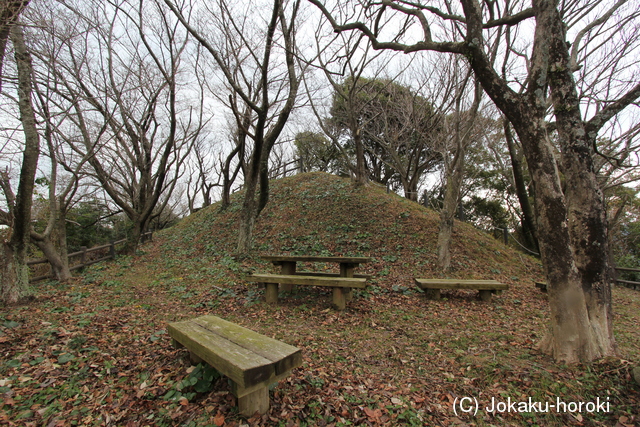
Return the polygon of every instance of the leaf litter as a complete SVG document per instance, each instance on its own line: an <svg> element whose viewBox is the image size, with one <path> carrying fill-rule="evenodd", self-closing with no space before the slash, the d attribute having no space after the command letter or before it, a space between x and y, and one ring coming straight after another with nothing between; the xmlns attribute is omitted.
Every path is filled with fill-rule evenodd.
<svg viewBox="0 0 640 427"><path fill-rule="evenodd" d="M256 253L240 261L232 257L237 204L222 212L216 205L188 217L177 226L160 233L135 256L121 256L114 262L95 265L65 285L53 282L38 285L38 300L26 306L2 308L0 319L0 426L340 426L351 425L374 426L630 426L639 424L640 390L630 373L640 362L640 292L614 287L615 329L621 356L582 366L561 366L535 350L545 331L549 316L546 296L532 284L543 275L538 261L517 253L467 224L456 223L451 277L496 279L510 284L510 289L486 304L469 291L446 292L442 301L429 301L412 285L414 277L442 277L436 267L437 213L375 188L354 188L345 180L320 173L274 181L272 199L256 225ZM167 323L205 314L213 314L301 348L304 364L270 390L270 411L247 419L239 415L227 380L203 365L192 367L186 351L172 348L166 329ZM282 294L277 307L262 303L263 291L243 278L250 271L275 271L258 255L282 253L320 255L366 255L375 259L358 270L373 276L369 288L356 292L343 313L330 308L330 292L319 288L300 288L297 293ZM610 402L609 412L489 413L483 408L495 400L551 402L594 402L599 398ZM481 407L477 414L454 411L456 403L465 397L479 400ZM309 269L330 270L331 265L306 265Z"/></svg>

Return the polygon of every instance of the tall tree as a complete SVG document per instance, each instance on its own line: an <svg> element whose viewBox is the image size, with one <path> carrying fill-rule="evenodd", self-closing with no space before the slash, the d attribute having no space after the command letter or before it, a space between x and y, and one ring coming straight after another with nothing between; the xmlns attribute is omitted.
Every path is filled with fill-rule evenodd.
<svg viewBox="0 0 640 427"><path fill-rule="evenodd" d="M2 241L2 254L0 264L0 299L6 304L12 304L32 296L32 291L29 285L29 274L27 264L27 250L31 229L31 211L35 177L39 155L40 139L37 128L32 96L32 60L24 39L22 25L16 24L11 27L11 40L14 48L17 73L18 106L24 134L24 148L22 152L22 160L17 192L14 196L8 184L9 178L6 174L2 175L0 182L9 206L8 212L0 211L0 216L4 217L10 225L10 239Z"/></svg>
<svg viewBox="0 0 640 427"><path fill-rule="evenodd" d="M302 173L314 171L315 170L323 172L336 171L339 153L337 148L327 139L325 135L319 132L307 131L297 133L294 140L296 151L296 156L300 165L300 170Z"/></svg>
<svg viewBox="0 0 640 427"><path fill-rule="evenodd" d="M435 149L438 129L441 123L440 113L427 97L421 95L410 87L389 79L369 79L362 77L356 82L346 79L339 91L334 92L330 121L334 128L345 128L349 131L351 120L358 124L358 135L352 135L346 144L352 143L357 136L364 148L367 172L370 178L384 184L393 181L400 184L407 198L417 200L418 187L425 172L434 167L439 161L440 156ZM357 92L351 95L350 91Z"/></svg>
<svg viewBox="0 0 640 427"><path fill-rule="evenodd" d="M513 179L515 190L521 209L522 215L521 222L524 238L529 247L536 251L538 251L537 230L533 208L531 204L524 173L525 165L524 165L522 152L514 137L509 121L505 118L503 121L505 138L511 162Z"/></svg>
<svg viewBox="0 0 640 427"><path fill-rule="evenodd" d="M0 89L2 89L2 75L6 49L10 37L11 29L16 23L21 12L26 8L30 1L31 0L8 0L0 3Z"/></svg>
<svg viewBox="0 0 640 427"><path fill-rule="evenodd" d="M465 56L485 91L510 121L522 144L532 178L535 194L539 245L548 282L551 313L551 327L540 347L558 360L569 362L588 361L615 353L611 305L611 274L608 259L607 225L604 205L594 166L595 147L598 133L609 120L640 97L640 85L633 73L618 74L618 87L610 87L606 98L600 100L600 110L582 112L575 74L581 59L584 69L593 65L583 56L589 43L604 47L609 61L614 57L620 67L612 66L606 72L616 73L632 50L637 47L637 37L626 32L618 23L632 24L638 21L638 8L602 0L595 5L580 2L562 3L556 0L533 0L529 8L519 4L460 0L459 4L446 2L447 11L417 3L386 0L365 6L374 22L339 22L319 0L309 0L321 9L337 31L357 30L369 38L375 48L409 52L424 51L449 52ZM488 47L488 38L506 35L506 30L524 23L533 25L534 31L527 68L518 71L526 74L522 92L516 92L494 67ZM404 32L404 41L397 38L388 42L379 39L380 29L374 24L387 14L393 14L415 23L421 30L420 40L410 39L416 32ZM546 121L549 103L552 107L566 186L563 187L553 144L549 137L550 127ZM458 37L445 40L438 40L439 33L432 26L452 20L459 29Z"/></svg>
<svg viewBox="0 0 640 427"><path fill-rule="evenodd" d="M473 81L472 75L453 60L449 62L450 77L452 85L451 97L452 101L452 112L443 120L441 140L443 163L444 187L444 197L440 217L437 246L439 267L445 271L449 270L451 265L451 247L454 219L462 198L462 190L467 152L471 144L479 142L479 136L477 120L482 98L482 92L478 83Z"/></svg>
<svg viewBox="0 0 640 427"><path fill-rule="evenodd" d="M46 83L54 97L50 99L50 108L56 108L55 114L65 114L66 126L58 126L57 131L66 133L65 138L76 153L87 160L91 167L91 174L112 200L131 220L133 228L128 249L134 250L141 234L147 229L152 218L164 209L184 170L184 163L204 124L199 110L201 103L190 104L203 95L197 86L190 86L189 75L184 72L189 36L159 1L148 0L136 3L125 0L77 2L60 0L56 8L42 7L39 12L43 22L50 22L51 26L34 28L40 32L38 51L41 64L52 75Z"/></svg>
<svg viewBox="0 0 640 427"><path fill-rule="evenodd" d="M322 22L316 27L313 40L315 48L311 57L304 59L305 63L311 64L319 69L323 76L321 87L314 87L313 73L306 73L303 78L311 109L316 117L320 128L342 155L343 161L356 185L363 185L369 179L366 162L366 150L362 132L372 124L364 112L372 100L371 96L367 97L364 93L369 89L374 92L371 86L382 74L388 63L388 55L373 52L370 42L357 34L325 34L328 30ZM327 97L327 83L332 96ZM331 119L337 109L336 120ZM377 162L375 157L369 159ZM327 98L332 101L326 103Z"/></svg>
<svg viewBox="0 0 640 427"><path fill-rule="evenodd" d="M238 237L237 254L242 255L250 251L255 221L269 200L269 156L284 128L295 105L300 79L295 59L296 52L295 35L299 1L272 0L268 18L264 20L266 4L258 1L240 5L223 0L207 6L209 22L198 27L197 23L189 21L188 17L192 16L193 10L179 9L171 0L164 0L192 36L208 51L223 75L224 84L231 93L225 103L231 110L236 122L238 152L247 156L247 165L244 176L244 196ZM207 28L212 23L217 34L209 34ZM258 22L264 22L267 28L260 28ZM245 8L239 13L238 7Z"/></svg>

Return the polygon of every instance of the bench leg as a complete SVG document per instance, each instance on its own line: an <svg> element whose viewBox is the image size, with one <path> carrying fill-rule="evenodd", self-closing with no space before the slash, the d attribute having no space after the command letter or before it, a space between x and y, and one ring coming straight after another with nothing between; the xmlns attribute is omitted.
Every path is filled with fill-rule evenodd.
<svg viewBox="0 0 640 427"><path fill-rule="evenodd" d="M190 359L191 364L194 365L198 365L198 364L203 362L203 360L194 353L190 351L189 353Z"/></svg>
<svg viewBox="0 0 640 427"><path fill-rule="evenodd" d="M260 415L266 413L269 409L269 390L268 386L264 386L250 393L244 395L237 398L238 402L238 407L240 414L249 417L253 416L257 411Z"/></svg>
<svg viewBox="0 0 640 427"><path fill-rule="evenodd" d="M491 300L492 292L491 290L481 290L479 291L480 299L483 301L489 301Z"/></svg>
<svg viewBox="0 0 640 427"><path fill-rule="evenodd" d="M351 288L343 288L343 292L347 303L351 301L353 297L353 293Z"/></svg>
<svg viewBox="0 0 640 427"><path fill-rule="evenodd" d="M203 360L194 353L191 351L189 351L189 356L191 365L196 365L203 362ZM184 347L181 343L172 338L171 343L174 348L179 349Z"/></svg>
<svg viewBox="0 0 640 427"><path fill-rule="evenodd" d="M346 264L340 263L340 277L354 278L354 273L355 265L351 264ZM353 296L351 288L343 288L343 292L345 297L346 302L350 302Z"/></svg>
<svg viewBox="0 0 640 427"><path fill-rule="evenodd" d="M440 292L441 292L440 289L426 289L425 292L426 298L430 300L440 300L441 297Z"/></svg>
<svg viewBox="0 0 640 427"><path fill-rule="evenodd" d="M346 307L346 299L343 290L343 288L338 287L334 287L333 290L333 304L336 310L344 310Z"/></svg>
<svg viewBox="0 0 640 427"><path fill-rule="evenodd" d="M283 262L281 266L281 274L286 275L294 275L296 271L296 262ZM297 290L297 286L290 284L283 284L281 289L285 292L293 292Z"/></svg>
<svg viewBox="0 0 640 427"><path fill-rule="evenodd" d="M267 303L270 303L277 304L278 300L278 286L280 286L276 283L266 283L265 299Z"/></svg>

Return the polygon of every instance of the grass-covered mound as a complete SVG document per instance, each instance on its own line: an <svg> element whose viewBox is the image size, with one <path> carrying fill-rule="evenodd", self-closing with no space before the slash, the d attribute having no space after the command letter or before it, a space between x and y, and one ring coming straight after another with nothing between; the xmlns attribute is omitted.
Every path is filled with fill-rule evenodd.
<svg viewBox="0 0 640 427"><path fill-rule="evenodd" d="M445 300L428 303L412 284L413 277L442 277L436 266L437 213L373 186L355 188L348 180L314 172L272 182L272 199L255 225L255 253L240 262L231 256L235 249L240 197L224 212L216 205L199 211L171 229L159 233L134 257L120 257L117 261L94 266L70 284L47 283L39 286L39 300L27 306L6 308L0 313L0 397L0 424L15 425L219 426L260 425L269 426L414 425L418 426L491 425L590 426L633 425L638 422L639 388L631 378L631 367L640 363L640 292L614 288L615 329L622 359L606 360L589 366L561 367L535 350L548 322L547 298L532 285L541 275L540 264L465 224L455 223L452 278L496 279L510 284L510 290L484 304L470 291L448 292ZM166 331L167 322L211 313L303 349L304 364L272 391L270 413L247 420L238 417L227 381L217 378L210 387L203 379L212 377L208 369L190 368L185 351L171 348ZM359 270L374 275L370 288L357 292L343 313L330 309L330 293L322 289L300 289L298 294L284 295L277 307L261 303L262 291L243 277L250 271L273 271L273 266L258 259L260 254L370 255L375 260ZM607 413L486 413L494 397L497 401L569 402L609 402ZM476 414L455 413L454 404L464 397L477 398L480 411Z"/></svg>
<svg viewBox="0 0 640 427"><path fill-rule="evenodd" d="M362 267L377 277L380 285L412 286L412 277L443 277L437 266L437 250L438 214L433 211L374 185L356 187L347 179L323 173L310 173L272 181L270 202L257 221L254 239L255 255L281 254L372 256L377 262ZM542 274L539 264L531 258L511 250L498 241L468 224L456 222L454 233L452 270L447 276L457 278L496 279L512 284L525 283L528 287L531 279ZM241 197L236 197L235 202L225 211L214 205L188 217L166 234L175 249L179 249L186 254L216 260L230 256L236 249L236 233L241 207Z"/></svg>

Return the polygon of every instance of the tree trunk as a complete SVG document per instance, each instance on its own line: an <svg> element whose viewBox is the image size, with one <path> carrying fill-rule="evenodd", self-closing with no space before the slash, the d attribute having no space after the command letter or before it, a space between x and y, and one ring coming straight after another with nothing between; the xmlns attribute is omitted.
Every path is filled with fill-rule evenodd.
<svg viewBox="0 0 640 427"><path fill-rule="evenodd" d="M2 253L0 259L0 297L3 302L8 305L15 304L28 299L32 298L33 294L28 281L29 274L28 267L24 259L19 259L12 247L7 241L2 241Z"/></svg>
<svg viewBox="0 0 640 427"><path fill-rule="evenodd" d="M530 202L524 177L521 158L521 154L519 153L512 135L510 124L506 118L504 120L504 131L512 166L512 170L516 192L522 212L523 217L521 222L525 241L533 250L539 251L537 239L537 233L533 209Z"/></svg>
<svg viewBox="0 0 640 427"><path fill-rule="evenodd" d="M237 255L242 256L246 255L251 251L254 226L258 215L261 208L260 204L264 200L256 200L258 186L262 185L263 179L266 179L268 184L268 172L263 173L263 167L268 167L268 158L263 160L264 150L265 142L261 135L257 135L255 141L254 151L245 174L245 191L243 203L243 207L240 220L237 249Z"/></svg>
<svg viewBox="0 0 640 427"><path fill-rule="evenodd" d="M494 72L483 53L478 51L475 44L469 46L472 52L468 57L477 76L487 93L510 121L521 142L533 183L539 247L547 278L551 313L551 329L540 345L540 349L560 361L570 363L591 361L614 353L614 340L610 327L610 285L602 269L607 262L607 254L599 252L606 250L606 235L601 234L606 229L598 214L601 205L590 168L591 156L584 144L585 128L580 116L580 108L571 98L575 87L569 65L563 61L568 55L562 21L554 1L540 0L533 3L536 26L526 95L518 98ZM552 144L548 139L545 121L547 103L546 84L550 86L561 144L567 191L566 196L563 190ZM474 28L470 28L470 37L482 38L481 13L475 1L463 0L465 12Z"/></svg>
<svg viewBox="0 0 640 427"><path fill-rule="evenodd" d="M465 148L459 145L449 170L446 174L445 195L444 193L443 207L440 213L440 218L437 249L438 247L438 263L441 270L446 271L450 269L451 265L451 244L454 219L459 201L464 172L464 166Z"/></svg>
<svg viewBox="0 0 640 427"><path fill-rule="evenodd" d="M553 355L558 360L569 362L576 362L580 360L592 360L594 353L590 338L591 332L579 275L574 260L567 216L567 210L551 143L545 137L542 113L539 117L532 116L526 121L540 124L537 128L523 123L513 123L518 132L528 160L536 194L536 207L539 229L539 242L541 255L548 283L549 301L552 319L550 332L543 340L540 345L541 350Z"/></svg>
<svg viewBox="0 0 640 427"><path fill-rule="evenodd" d="M47 237L42 240L36 240L35 242L39 249L41 250L51 266L52 271L55 278L60 281L65 281L72 277L68 265L68 259L66 255L67 250L64 250L64 255L58 251L62 248L56 248L56 245Z"/></svg>
<svg viewBox="0 0 640 427"><path fill-rule="evenodd" d="M15 51L15 56L18 73L18 91L20 116L25 136L25 144L17 194L14 209L12 213L13 221L12 233L9 243L3 242L3 249L5 260L2 264L3 268L0 295L4 303L13 304L32 296L33 292L28 281L28 268L26 264L26 252L31 230L31 217L32 197L39 153L39 147L40 143L31 96L32 90L32 74L31 57L27 50L24 40L21 26L17 23L12 29L11 36Z"/></svg>
<svg viewBox="0 0 640 427"><path fill-rule="evenodd" d="M411 179L410 181L406 176L400 175L401 182L404 190L405 198L416 202L418 201L417 184L417 180Z"/></svg>
<svg viewBox="0 0 640 427"><path fill-rule="evenodd" d="M596 357L600 357L615 354L616 347L612 327L611 292L611 271L609 263L609 256L607 222L604 198L599 186L593 160L596 135L589 136L580 112L580 105L575 83L570 68L569 53L566 46L563 24L559 13L555 10L551 55L550 80L551 94L561 146L563 169L568 185L565 191L569 223L569 233L586 305L592 341Z"/></svg>
<svg viewBox="0 0 640 427"><path fill-rule="evenodd" d="M133 223L133 227L130 235L125 247L124 251L128 254L132 255L136 253L137 248L140 242L141 236L146 230L146 223L142 223L141 218L135 218L131 219Z"/></svg>
<svg viewBox="0 0 640 427"><path fill-rule="evenodd" d="M354 140L356 156L356 160L355 181L356 185L362 185L366 184L367 180L365 161L364 154L364 147L362 142L361 133L360 129L356 126L353 127L357 130L354 135Z"/></svg>
<svg viewBox="0 0 640 427"><path fill-rule="evenodd" d="M62 197L61 200L51 204L52 214L56 216L49 221L53 221L52 227L48 226L44 233L39 234L32 230L31 233L31 241L36 244L43 253L50 265L55 278L60 281L66 281L72 277L69 267L68 256L66 230L66 213L62 205ZM55 179L54 179L51 185L55 185Z"/></svg>
<svg viewBox="0 0 640 427"><path fill-rule="evenodd" d="M237 247L236 251L238 256L242 256L248 254L252 248L252 240L253 232L257 215L257 204L255 197L257 183L255 179L248 179L246 184L245 195L243 203L243 207L240 220Z"/></svg>
<svg viewBox="0 0 640 427"><path fill-rule="evenodd" d="M587 297L583 289L582 277L576 262L573 241L571 235L569 213L554 155L554 146L546 139L542 113L538 118L531 116L527 122L539 122L539 127L529 126L524 123L513 124L518 131L528 162L536 194L536 215L538 219L540 251L548 283L549 302L551 311L551 327L549 332L541 342L539 348L544 352L552 355L556 360L571 363L593 360L611 353L601 348L599 334L590 320Z"/></svg>

